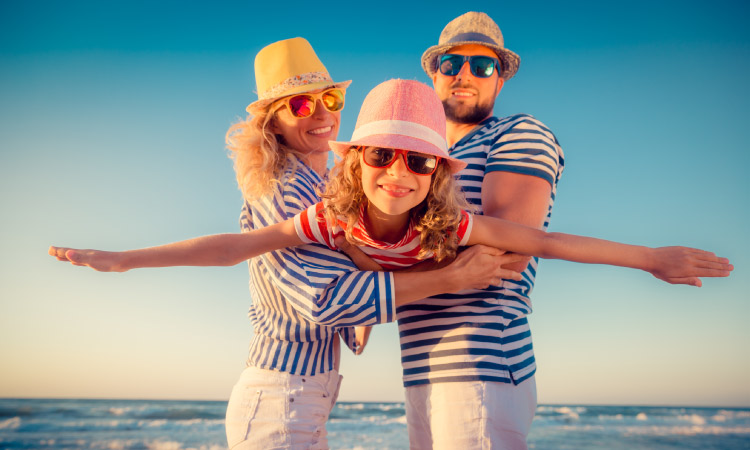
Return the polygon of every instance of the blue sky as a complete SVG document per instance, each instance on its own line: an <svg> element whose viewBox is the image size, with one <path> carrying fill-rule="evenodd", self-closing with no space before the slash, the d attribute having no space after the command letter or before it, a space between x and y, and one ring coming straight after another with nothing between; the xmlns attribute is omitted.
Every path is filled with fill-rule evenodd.
<svg viewBox="0 0 750 450"><path fill-rule="evenodd" d="M250 303L246 267L157 269L108 275L61 264L45 254L49 244L111 249L143 247L199 235L236 230L241 198L224 145L224 133L254 98L253 57L261 47L280 39L302 35L310 41L336 80L352 79L339 137L350 137L362 98L379 82L396 77L429 82L418 61L449 20L469 10L487 11L502 28L507 46L522 57L520 72L502 89L495 114L531 113L554 130L566 153L566 167L559 189L550 229L652 246L680 244L708 249L730 258L737 268L730 279L706 280L702 289L666 285L647 274L631 270L549 261L541 262L531 319L537 355L539 400L543 403L750 405L749 302L748 177L741 174L750 164L745 136L749 125L750 15L747 2L635 2L432 2L433 8L386 1L374 8L335 3L275 8L243 2L204 5L179 2L1 2L0 7L0 200L3 212L0 270L0 360L4 361L0 396L226 399L243 366L252 332L245 314ZM342 400L401 400L400 367L395 325L378 326L364 356L344 358Z"/></svg>

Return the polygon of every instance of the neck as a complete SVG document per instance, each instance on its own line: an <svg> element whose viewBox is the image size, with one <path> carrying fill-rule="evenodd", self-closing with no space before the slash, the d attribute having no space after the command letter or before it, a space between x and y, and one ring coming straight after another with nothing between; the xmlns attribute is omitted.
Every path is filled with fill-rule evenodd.
<svg viewBox="0 0 750 450"><path fill-rule="evenodd" d="M395 243L401 240L407 231L410 219L408 212L397 216L385 214L369 203L366 205L365 218L365 226L370 237L383 242L391 243Z"/></svg>
<svg viewBox="0 0 750 450"><path fill-rule="evenodd" d="M447 143L449 148L468 134L478 126L478 123L463 123L455 122L448 120L446 123L446 133ZM492 115L489 115L482 120L482 121L486 119Z"/></svg>
<svg viewBox="0 0 750 450"><path fill-rule="evenodd" d="M324 176L327 169L328 152L321 153L314 153L306 155L302 160L302 161L319 175L322 177Z"/></svg>

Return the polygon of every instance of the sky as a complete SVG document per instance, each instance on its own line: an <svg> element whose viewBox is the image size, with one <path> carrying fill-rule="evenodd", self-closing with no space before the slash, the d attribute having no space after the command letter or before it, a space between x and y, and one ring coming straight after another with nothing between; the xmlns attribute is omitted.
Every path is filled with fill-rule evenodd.
<svg viewBox="0 0 750 450"><path fill-rule="evenodd" d="M517 2L430 2L430 9L404 2L290 4L282 7L272 2L63 2L7 0L0 3L0 242L0 397L144 398L226 400L244 365L252 330L246 315L250 302L247 267L150 269L110 275L64 264L47 255L48 245L119 250L149 246L206 234L237 231L242 200L224 144L226 129L245 115L244 107L256 99L253 56L270 42L297 36L307 37L335 80L352 80L338 138L349 139L363 98L376 84L394 77L430 82L421 69L420 57L451 19L471 9L488 13L502 27L506 46L521 56L521 70L503 87L494 114L531 113L554 131L567 157L549 229L650 246L685 245L709 250L730 258L736 269L729 279L706 279L702 288L666 285L643 271L551 261L541 261L530 318L538 368L539 403L750 406L750 310L748 176L740 174L750 163L746 138L750 120L750 7L745 1ZM402 401L397 327L390 324L377 326L363 356L344 355L341 401Z"/></svg>

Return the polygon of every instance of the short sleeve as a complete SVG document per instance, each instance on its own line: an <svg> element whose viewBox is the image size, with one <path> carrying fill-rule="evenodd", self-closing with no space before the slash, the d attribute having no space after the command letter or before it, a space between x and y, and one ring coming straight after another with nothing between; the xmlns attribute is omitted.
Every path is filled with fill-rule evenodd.
<svg viewBox="0 0 750 450"><path fill-rule="evenodd" d="M538 120L528 115L518 115L514 124L498 136L497 140L493 143L489 152L486 165L486 172L501 171L510 172L534 176L544 179L553 187L556 183L560 175L562 164L562 151L556 138L552 132Z"/></svg>

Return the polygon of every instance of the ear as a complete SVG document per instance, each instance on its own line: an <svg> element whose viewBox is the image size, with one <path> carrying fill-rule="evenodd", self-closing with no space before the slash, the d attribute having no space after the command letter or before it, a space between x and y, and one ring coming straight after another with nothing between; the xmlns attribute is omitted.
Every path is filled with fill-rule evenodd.
<svg viewBox="0 0 750 450"><path fill-rule="evenodd" d="M438 76L438 72L436 71L432 76L431 78L433 83L433 87L435 87L436 81Z"/></svg>
<svg viewBox="0 0 750 450"><path fill-rule="evenodd" d="M501 90L504 85L504 79L498 76L498 79L496 89L496 98L498 97Z"/></svg>

